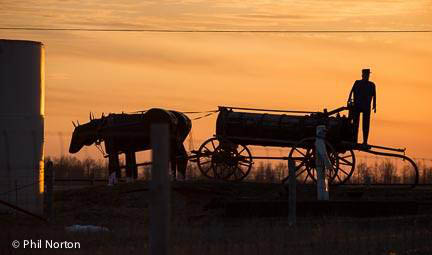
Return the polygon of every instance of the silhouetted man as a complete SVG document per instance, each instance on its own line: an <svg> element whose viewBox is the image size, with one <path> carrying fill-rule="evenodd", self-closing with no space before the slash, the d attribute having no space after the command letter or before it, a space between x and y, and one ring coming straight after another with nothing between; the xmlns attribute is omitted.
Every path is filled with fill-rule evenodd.
<svg viewBox="0 0 432 255"><path fill-rule="evenodd" d="M376 91L375 84L369 80L370 73L370 69L362 69L362 80L356 80L349 95L348 103L350 102L353 94L354 94L353 107L354 134L356 143L358 139L358 134L360 113L363 113L363 121L362 125L363 131L363 144L367 145L368 136L369 132L370 121L371 103L373 98L373 109L376 114Z"/></svg>

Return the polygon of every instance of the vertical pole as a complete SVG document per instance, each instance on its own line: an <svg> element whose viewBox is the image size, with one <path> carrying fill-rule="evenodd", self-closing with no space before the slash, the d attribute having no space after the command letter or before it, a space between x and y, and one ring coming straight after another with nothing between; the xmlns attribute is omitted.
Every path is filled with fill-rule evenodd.
<svg viewBox="0 0 432 255"><path fill-rule="evenodd" d="M44 171L44 182L45 186L44 195L44 212L45 218L50 219L53 217L53 195L54 177L53 162L49 160L46 163Z"/></svg>
<svg viewBox="0 0 432 255"><path fill-rule="evenodd" d="M330 161L328 157L325 141L326 129L325 125L319 125L316 129L316 138L315 142L316 160L317 182L317 200L329 200L329 190L328 181L326 173L326 167L331 167Z"/></svg>
<svg viewBox="0 0 432 255"><path fill-rule="evenodd" d="M296 223L296 180L295 165L293 160L289 158L288 162L289 174L289 225L295 225Z"/></svg>
<svg viewBox="0 0 432 255"><path fill-rule="evenodd" d="M151 198L150 207L150 234L149 232L150 255L168 255L170 249L169 234L170 210L169 163L169 128L167 124L158 123L151 126L151 137L152 159L152 166L151 170L152 174L152 179L150 185Z"/></svg>
<svg viewBox="0 0 432 255"><path fill-rule="evenodd" d="M364 182L365 184L367 189L369 189L371 185L371 177L368 173L367 176L366 174L364 178Z"/></svg>

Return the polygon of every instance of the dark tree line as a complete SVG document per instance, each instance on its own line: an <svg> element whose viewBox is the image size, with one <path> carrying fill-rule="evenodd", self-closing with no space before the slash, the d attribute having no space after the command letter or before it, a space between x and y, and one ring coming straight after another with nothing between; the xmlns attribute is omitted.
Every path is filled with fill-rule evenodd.
<svg viewBox="0 0 432 255"><path fill-rule="evenodd" d="M357 163L355 172L348 183L364 183L365 178L370 178L371 183L381 183L385 184L398 183L412 183L414 176L414 172L410 166L406 165L399 167L390 160L383 160L381 161L374 161L371 165L364 162ZM107 161L99 159L99 160L88 158L81 160L77 158L69 156L57 158L46 158L46 160L52 160L56 178L107 178L108 166ZM248 181L270 183L278 183L288 174L287 163L283 162L272 164L269 162L257 162L252 170L245 180ZM419 183L432 184L432 167L422 162L417 162L419 169ZM196 165L192 163L188 165L187 175L187 179L204 179ZM145 167L139 167L139 179L149 180L151 177L150 165ZM124 166L124 161L119 164Z"/></svg>

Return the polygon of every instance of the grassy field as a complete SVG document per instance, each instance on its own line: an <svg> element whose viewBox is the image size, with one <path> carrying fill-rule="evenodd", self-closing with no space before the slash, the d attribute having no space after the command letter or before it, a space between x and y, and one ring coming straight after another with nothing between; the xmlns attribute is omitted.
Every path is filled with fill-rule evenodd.
<svg viewBox="0 0 432 255"><path fill-rule="evenodd" d="M356 184L363 183L367 175L372 183L389 184L412 184L414 179L414 171L410 165L405 164L401 161L399 165L394 161L392 161L387 158L382 158L379 160L367 161L361 161L357 162L355 170L348 183ZM107 161L97 160L90 158L80 160L74 157L66 156L58 158L50 158L54 163L54 169L57 178L106 178L108 171ZM261 161L255 163L250 173L245 180L250 182L271 183L278 183L288 175L287 161ZM419 184L432 184L432 166L423 161L416 162L419 169ZM196 164L190 163L188 166L186 179L193 180L205 179L200 172ZM139 174L141 179L147 180L151 179L150 166L139 167ZM125 165L122 161L120 164Z"/></svg>
<svg viewBox="0 0 432 255"><path fill-rule="evenodd" d="M284 199L284 189L276 184L250 182L240 183L231 183L200 181L173 182L171 197L172 221L171 228L171 243L172 254L337 254L432 254L432 214L429 207L419 211L419 215L387 218L355 218L331 216L317 217L299 217L296 226L290 226L285 217L249 218L231 218L226 216L222 206L211 206L220 201L240 199ZM53 219L47 223L19 214L0 215L0 254L148 254L148 215L149 197L148 182L141 181L135 183L123 184L115 186L97 185L64 190L55 192L55 214ZM432 188L422 187L412 190L405 187L373 187L369 189L345 186L331 189L331 200L342 200L353 199L350 194L361 191L362 195L354 198L358 200L417 201L427 204L432 201ZM24 239L80 242L80 249L15 249L11 247L11 241L18 240L22 243ZM94 225L106 227L111 231L101 233L86 232L82 233L70 233L64 228L73 224ZM315 199L314 188L309 186L299 186L298 191L299 201Z"/></svg>

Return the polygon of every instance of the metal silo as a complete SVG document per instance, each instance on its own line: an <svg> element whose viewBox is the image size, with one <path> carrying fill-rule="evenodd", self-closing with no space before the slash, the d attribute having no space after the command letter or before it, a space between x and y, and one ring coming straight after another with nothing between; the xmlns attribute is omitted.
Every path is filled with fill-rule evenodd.
<svg viewBox="0 0 432 255"><path fill-rule="evenodd" d="M0 40L0 200L4 201L35 213L42 213L43 207L42 200L44 189L43 175L44 169L43 160L44 146L44 48L42 43L33 41L5 40ZM7 206L0 205L0 211L10 210Z"/></svg>

